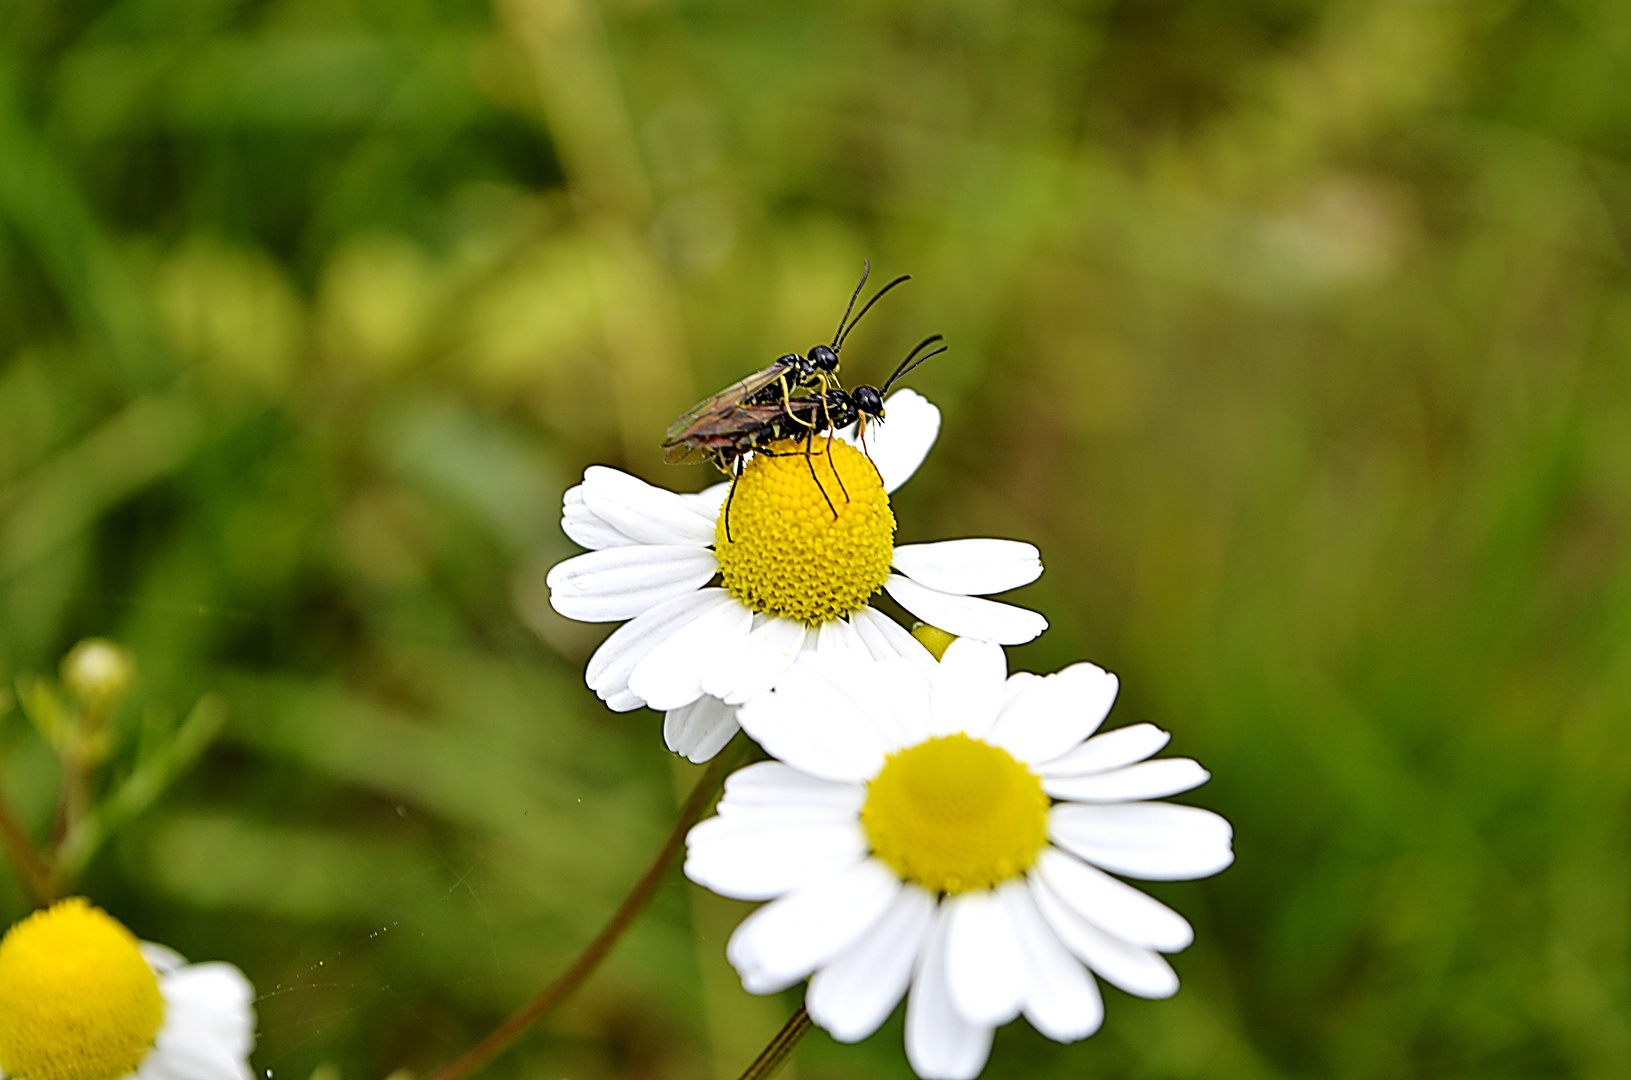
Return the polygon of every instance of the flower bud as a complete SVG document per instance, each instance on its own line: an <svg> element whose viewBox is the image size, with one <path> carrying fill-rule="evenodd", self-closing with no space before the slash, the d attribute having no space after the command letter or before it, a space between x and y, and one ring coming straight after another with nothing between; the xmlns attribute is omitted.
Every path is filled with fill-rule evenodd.
<svg viewBox="0 0 1631 1080"><path fill-rule="evenodd" d="M129 650L107 639L91 638L81 641L72 648L61 663L62 680L69 690L88 710L113 706L128 693L135 679L135 661Z"/></svg>

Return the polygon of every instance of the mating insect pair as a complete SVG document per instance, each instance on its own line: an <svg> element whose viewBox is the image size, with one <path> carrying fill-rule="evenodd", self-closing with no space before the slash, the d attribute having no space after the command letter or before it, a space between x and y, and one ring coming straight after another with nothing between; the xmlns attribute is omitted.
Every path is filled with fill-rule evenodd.
<svg viewBox="0 0 1631 1080"><path fill-rule="evenodd" d="M664 443L666 461L674 463L710 460L734 479L750 453L772 454L775 442L802 440L811 474L836 519L839 512L817 474L811 456L815 438L825 434L829 444L836 431L856 423L883 419L883 398L896 381L925 360L946 350L945 345L924 354L926 348L944 339L938 333L919 343L880 387L858 386L853 392L842 389L837 376L838 355L848 335L881 296L910 278L906 274L888 283L870 298L852 323L849 318L869 272L868 263L830 345L815 345L804 357L788 353L766 368L701 401L671 424ZM725 509L727 540L729 535L729 499Z"/></svg>

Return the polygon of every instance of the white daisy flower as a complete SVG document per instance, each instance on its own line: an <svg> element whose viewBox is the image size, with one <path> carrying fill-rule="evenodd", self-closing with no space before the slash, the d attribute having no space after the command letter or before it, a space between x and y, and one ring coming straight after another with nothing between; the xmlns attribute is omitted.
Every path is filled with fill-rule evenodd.
<svg viewBox="0 0 1631 1080"><path fill-rule="evenodd" d="M864 457L847 431L812 454L759 455L744 469L725 515L729 483L692 495L672 493L614 469L594 466L564 496L563 531L591 551L556 564L547 577L553 607L568 619L628 622L605 641L589 661L585 680L612 709L623 712L646 706L666 712L664 736L670 749L698 762L712 758L737 730L736 707L771 687L801 652L841 653L933 664L933 658L909 632L867 603L881 589L922 620L956 635L1005 644L1028 642L1046 629L1046 620L1035 612L980 597L1031 583L1041 572L1039 553L1030 543L978 538L894 547L894 520L887 497L916 471L939 433L939 409L911 390L901 390L888 401L889 423L867 428Z"/></svg>
<svg viewBox="0 0 1631 1080"><path fill-rule="evenodd" d="M119 922L81 898L70 898L13 925L0 943L0 1080L252 1080L247 1058L254 1038L253 990L238 968L222 963L188 964L171 949L139 941Z"/></svg>
<svg viewBox="0 0 1631 1080"><path fill-rule="evenodd" d="M730 776L716 816L696 826L688 836L687 876L728 898L772 901L747 918L731 937L726 953L751 993L773 993L811 976L805 1004L812 1019L842 1042L874 1033L907 991L906 1052L915 1071L927 1080L976 1077L986 1062L994 1029L1022 1014L1042 1033L1061 1042L1082 1039L1098 1029L1104 1010L1093 974L1132 994L1156 999L1175 993L1179 980L1160 954L1189 946L1192 930L1181 916L1111 874L1161 881L1208 876L1231 864L1231 827L1205 809L1152 801L1199 786L1209 775L1191 759L1146 760L1166 744L1167 734L1145 723L1091 737L1110 710L1117 678L1086 662L1045 677L1022 673L1007 677L1003 650L995 645L960 639L932 671L902 661L870 662L844 656L802 656L775 688L740 709L741 724L777 761L754 764Z"/></svg>

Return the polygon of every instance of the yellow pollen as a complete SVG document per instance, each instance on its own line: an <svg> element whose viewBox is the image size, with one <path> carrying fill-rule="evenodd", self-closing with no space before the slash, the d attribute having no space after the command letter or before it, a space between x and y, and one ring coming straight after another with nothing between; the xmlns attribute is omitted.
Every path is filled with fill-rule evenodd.
<svg viewBox="0 0 1631 1080"><path fill-rule="evenodd" d="M163 1018L164 1005L156 976L139 952L137 940L119 922L81 898L71 898L32 915L12 927L0 943L0 1071L15 1080L115 1080L136 1070L153 1043Z"/></svg>
<svg viewBox="0 0 1631 1080"><path fill-rule="evenodd" d="M930 624L919 622L911 630L912 636L925 646L934 658L938 661L942 660L947 649L958 637Z"/></svg>
<svg viewBox="0 0 1631 1080"><path fill-rule="evenodd" d="M796 619L812 626L845 617L861 609L887 580L892 559L895 522L880 476L870 461L847 442L817 439L807 460L802 443L779 442L746 465L716 525L716 551L725 588L754 611Z"/></svg>
<svg viewBox="0 0 1631 1080"><path fill-rule="evenodd" d="M891 754L869 786L860 817L873 852L896 872L933 893L954 893L987 888L1026 873L1046 843L1049 800L1038 777L1003 749L962 734L933 738Z"/></svg>

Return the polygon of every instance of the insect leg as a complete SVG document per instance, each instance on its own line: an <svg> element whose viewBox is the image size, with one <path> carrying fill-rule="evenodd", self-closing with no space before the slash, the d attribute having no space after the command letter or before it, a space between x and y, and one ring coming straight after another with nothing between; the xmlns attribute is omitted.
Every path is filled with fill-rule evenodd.
<svg viewBox="0 0 1631 1080"><path fill-rule="evenodd" d="M825 490L815 469L811 452L816 429L813 423L805 437L805 456L811 475L833 514L835 522L839 516L835 506Z"/></svg>
<svg viewBox="0 0 1631 1080"><path fill-rule="evenodd" d="M738 457L732 462L730 473L732 478L725 508L725 519L727 538L727 542L733 542L730 523L730 513L736 486L740 476L743 458Z"/></svg>

